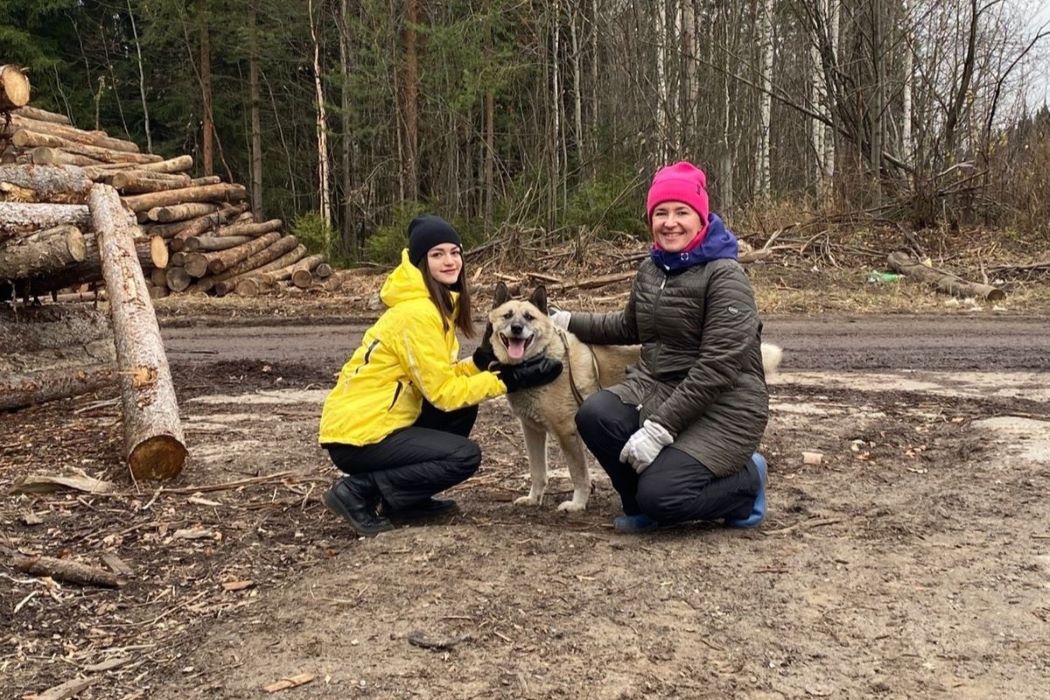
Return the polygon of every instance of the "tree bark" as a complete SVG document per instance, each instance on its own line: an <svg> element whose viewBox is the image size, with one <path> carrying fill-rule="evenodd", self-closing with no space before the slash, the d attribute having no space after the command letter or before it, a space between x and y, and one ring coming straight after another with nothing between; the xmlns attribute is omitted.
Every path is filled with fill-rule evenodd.
<svg viewBox="0 0 1050 700"><path fill-rule="evenodd" d="M404 23L402 34L404 57L404 78L402 86L403 96L402 114L404 137L404 158L403 162L405 186L405 197L409 200L419 200L418 91L419 74L418 65L418 37L415 27L420 22L419 11L419 0L404 0Z"/></svg>
<svg viewBox="0 0 1050 700"><path fill-rule="evenodd" d="M235 283L235 293L240 296L256 296L283 280L289 279L293 273L294 264L303 259L306 254L305 246L300 246L273 263L273 268L264 272L258 271L241 276Z"/></svg>
<svg viewBox="0 0 1050 700"><path fill-rule="evenodd" d="M0 65L0 110L7 110L24 107L30 100L30 83L25 71L20 66L10 65Z"/></svg>
<svg viewBox="0 0 1050 700"><path fill-rule="evenodd" d="M137 164L132 167L136 171L147 171L152 173L173 174L180 173L190 170L193 166L193 158L187 154L173 158L150 163ZM106 175L113 175L117 172L132 169L126 164L100 164L83 168L86 174L94 180Z"/></svg>
<svg viewBox="0 0 1050 700"><path fill-rule="evenodd" d="M199 14L200 85L202 98L202 156L204 173L207 177L214 173L214 153L213 134L214 128L213 105L208 6L208 0L201 0Z"/></svg>
<svg viewBox="0 0 1050 700"><path fill-rule="evenodd" d="M82 202L92 183L82 169L69 166L12 165L0 165L0 194L5 184L32 191L35 201L74 196L79 196Z"/></svg>
<svg viewBox="0 0 1050 700"><path fill-rule="evenodd" d="M226 250L256 240L253 236L226 236L204 235L191 237L185 240L183 249L189 253L204 253Z"/></svg>
<svg viewBox="0 0 1050 700"><path fill-rule="evenodd" d="M86 255L84 236L79 229L71 225L64 225L0 243L0 279L17 279L53 273L72 264L83 261Z"/></svg>
<svg viewBox="0 0 1050 700"><path fill-rule="evenodd" d="M137 479L162 479L174 477L181 471L187 452L184 442L172 380L156 318L133 243L133 225L115 190L99 183L92 188L88 199L100 251L116 344L124 418L126 456L133 476Z"/></svg>
<svg viewBox="0 0 1050 700"><path fill-rule="evenodd" d="M184 291L193 283L193 279L182 266L169 266L165 271L165 284L171 291L178 292Z"/></svg>
<svg viewBox="0 0 1050 700"><path fill-rule="evenodd" d="M146 220L162 223L167 223L200 217L214 213L219 210L219 205L201 202L190 202L188 203L156 207L140 213L145 215Z"/></svg>
<svg viewBox="0 0 1050 700"><path fill-rule="evenodd" d="M235 205L226 205L214 212L208 213L191 219L167 225L177 227L170 235L165 231L160 234L171 239L171 249L178 252L183 249L186 240L191 237L200 235L216 228L236 217L243 215L248 204L242 203Z"/></svg>
<svg viewBox="0 0 1050 700"><path fill-rule="evenodd" d="M69 153L57 148L45 147L38 147L32 149L29 153L29 159L31 163L39 165L68 165L82 167L91 167L103 165L102 162L96 159L81 155Z"/></svg>
<svg viewBox="0 0 1050 700"><path fill-rule="evenodd" d="M244 284L245 291L243 295L251 296L258 293L259 287L258 281L251 279L259 274L287 267L306 256L306 247L300 244L293 250L259 268L238 276L229 278L215 285L216 294L220 296L236 289L238 294L242 294L241 288Z"/></svg>
<svg viewBox="0 0 1050 700"><path fill-rule="evenodd" d="M11 112L11 114L39 121L44 121L52 123L70 125L71 123L70 119L65 115L60 114L29 106L25 106Z"/></svg>
<svg viewBox="0 0 1050 700"><path fill-rule="evenodd" d="M9 125L1 133L8 135L12 135L22 130L32 133L64 139L70 141L115 151L134 153L140 153L139 145L131 141L110 137L103 131L87 131L70 126L16 116L12 116Z"/></svg>
<svg viewBox="0 0 1050 700"><path fill-rule="evenodd" d="M313 42L313 64L315 95L318 177L319 210L325 225L322 242L326 251L331 247L330 233L332 221L330 196L331 192L327 137L327 123L320 57L320 48L313 8L313 0L309 0L308 5L311 38Z"/></svg>
<svg viewBox="0 0 1050 700"><path fill-rule="evenodd" d="M996 302L1005 299L1006 295L1003 290L986 284L967 282L953 273L926 266L910 258L906 253L894 252L889 255L888 260L889 267L895 271L922 281L934 287L938 292L962 298L973 297L992 302Z"/></svg>
<svg viewBox="0 0 1050 700"><path fill-rule="evenodd" d="M124 196L149 194L158 192L221 184L220 178L215 176L196 178L192 179L184 175L171 175L136 172L122 172L101 180L117 189Z"/></svg>
<svg viewBox="0 0 1050 700"><path fill-rule="evenodd" d="M249 91L250 111L251 177L251 207L256 216L263 217L263 164L260 87L258 45L257 12L256 2L249 2Z"/></svg>
<svg viewBox="0 0 1050 700"><path fill-rule="evenodd" d="M215 288L217 296L223 296L233 290L238 276L275 269L273 264L300 245L294 235L285 235L263 250L238 263L221 273L201 280L200 285L205 292Z"/></svg>
<svg viewBox="0 0 1050 700"><path fill-rule="evenodd" d="M216 232L216 236L250 236L255 237L279 230L283 223L281 219L272 219L264 222L255 222L251 221L243 222L236 222L219 228Z"/></svg>
<svg viewBox="0 0 1050 700"><path fill-rule="evenodd" d="M23 373L0 373L0 410L16 409L39 404L49 401L67 398L92 392L115 383L117 372L113 365L103 364L77 368L62 367Z"/></svg>
<svg viewBox="0 0 1050 700"><path fill-rule="evenodd" d="M236 184L220 183L215 184L160 191L137 195L123 198L124 204L133 211L137 212L148 211L155 208L178 205L193 202L228 202L244 200L248 195L243 185Z"/></svg>
<svg viewBox="0 0 1050 700"><path fill-rule="evenodd" d="M89 229L91 224L88 207L84 205L0 202L0 241L16 236L66 224L73 225L83 229Z"/></svg>
<svg viewBox="0 0 1050 700"><path fill-rule="evenodd" d="M207 274L217 275L240 262L265 249L280 239L280 234L275 231L233 248L207 253L191 253L187 258L185 266L187 273L194 277L202 277Z"/></svg>
<svg viewBox="0 0 1050 700"><path fill-rule="evenodd" d="M18 129L11 138L12 143L17 147L25 149L45 147L55 149L59 149L70 154L85 156L104 163L119 164L128 163L143 164L154 163L163 160L161 156L150 154L137 153L112 149L71 140L67 138L22 129Z"/></svg>
<svg viewBox="0 0 1050 700"><path fill-rule="evenodd" d="M40 556L28 556L15 553L10 556L9 563L16 570L36 576L46 576L66 582L112 588L120 588L124 583L119 575L109 570L91 566L71 560ZM70 697L68 694L61 697Z"/></svg>

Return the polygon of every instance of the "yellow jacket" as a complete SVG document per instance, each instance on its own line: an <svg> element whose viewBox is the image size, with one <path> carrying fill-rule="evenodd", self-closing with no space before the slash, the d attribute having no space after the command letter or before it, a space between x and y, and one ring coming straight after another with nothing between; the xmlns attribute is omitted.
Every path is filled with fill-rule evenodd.
<svg viewBox="0 0 1050 700"><path fill-rule="evenodd" d="M444 412L459 409L506 393L506 387L495 373L478 370L471 359L458 360L459 346L451 320L448 330L444 329L440 312L429 296L420 270L409 262L407 249L402 252L401 263L384 282L379 296L389 309L365 332L361 344L342 369L336 385L326 398L321 415L319 440L321 444L336 443L360 446L376 443L395 431L412 425L419 416L424 398ZM453 292L454 304L459 296Z"/></svg>

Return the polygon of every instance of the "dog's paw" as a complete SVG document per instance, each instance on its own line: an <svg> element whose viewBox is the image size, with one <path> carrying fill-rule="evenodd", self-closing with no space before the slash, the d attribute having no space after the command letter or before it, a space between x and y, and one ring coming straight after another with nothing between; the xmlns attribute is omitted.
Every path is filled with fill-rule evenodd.
<svg viewBox="0 0 1050 700"><path fill-rule="evenodd" d="M514 500L513 504L517 506L528 506L535 507L540 505L542 497L530 495L520 497Z"/></svg>
<svg viewBox="0 0 1050 700"><path fill-rule="evenodd" d="M586 502L579 502L575 500L561 502L557 508L558 511L567 512L580 512L586 509Z"/></svg>

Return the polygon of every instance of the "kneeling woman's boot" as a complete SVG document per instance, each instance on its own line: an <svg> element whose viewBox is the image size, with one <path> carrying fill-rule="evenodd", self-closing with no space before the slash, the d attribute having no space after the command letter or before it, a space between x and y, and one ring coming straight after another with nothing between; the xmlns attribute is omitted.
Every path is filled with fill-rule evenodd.
<svg viewBox="0 0 1050 700"><path fill-rule="evenodd" d="M361 536L370 537L382 532L394 529L393 524L388 519L377 514L376 508L379 500L379 494L373 478L370 474L356 474L340 478L325 495L324 501L329 510L347 520L354 530Z"/></svg>

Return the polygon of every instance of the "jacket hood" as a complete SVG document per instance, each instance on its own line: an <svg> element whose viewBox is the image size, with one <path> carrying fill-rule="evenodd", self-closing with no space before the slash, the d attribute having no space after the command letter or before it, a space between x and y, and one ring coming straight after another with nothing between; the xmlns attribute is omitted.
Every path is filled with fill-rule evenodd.
<svg viewBox="0 0 1050 700"><path fill-rule="evenodd" d="M408 249L404 248L401 255L401 262L385 280L380 292L380 297L383 303L389 308L404 302L429 296L424 282L421 270L410 262Z"/></svg>
<svg viewBox="0 0 1050 700"><path fill-rule="evenodd" d="M650 257L658 267L667 271L681 270L718 259L738 259L738 242L734 235L726 228L722 220L716 214L710 213L705 235L699 246L693 249L674 253L667 252L653 245L651 249Z"/></svg>

